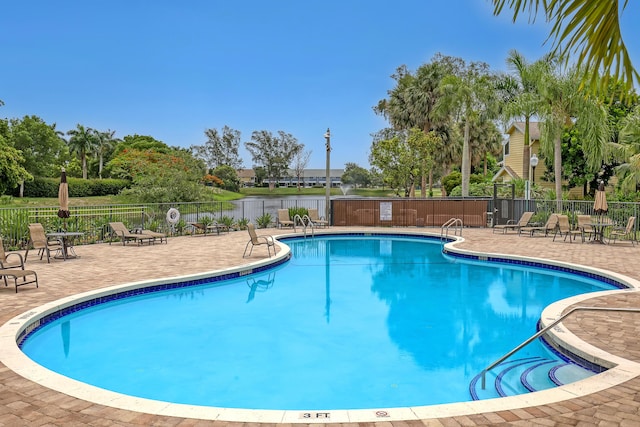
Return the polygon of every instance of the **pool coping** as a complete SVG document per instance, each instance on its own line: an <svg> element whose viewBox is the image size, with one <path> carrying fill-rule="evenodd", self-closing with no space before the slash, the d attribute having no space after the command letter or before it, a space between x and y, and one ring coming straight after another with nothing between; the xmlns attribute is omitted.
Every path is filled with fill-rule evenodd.
<svg viewBox="0 0 640 427"><path fill-rule="evenodd" d="M640 375L640 365L598 349L579 339L559 324L554 329L555 339L591 357L594 361L615 365L612 369L587 379L549 390L505 398L405 408L385 408L349 410L306 411L250 410L195 406L169 403L133 397L105 390L76 381L50 371L34 363L19 350L16 341L22 329L34 319L79 300L142 286L208 277L214 274L224 274L248 270L269 264L289 254L287 245L279 242L282 249L276 257L228 269L218 270L191 275L136 282L87 292L53 301L14 317L0 328L0 361L19 375L49 388L86 401L131 411L161 415L225 421L287 423L364 422L414 420L509 410L552 403L590 394L622 383ZM452 236L455 241L443 245L450 254L467 255L481 259L486 256L498 256L505 259L540 262L611 277L629 285L633 290L622 291L618 290L586 294L553 303L542 312L541 319L548 322L568 307L581 301L614 292L633 292L640 288L638 281L614 272L568 263L535 258L470 251L456 248L456 244L465 240ZM370 235L427 236L433 239L441 237L434 233L405 233L391 229L368 232L319 231L315 234ZM304 237L297 233L275 237Z"/></svg>

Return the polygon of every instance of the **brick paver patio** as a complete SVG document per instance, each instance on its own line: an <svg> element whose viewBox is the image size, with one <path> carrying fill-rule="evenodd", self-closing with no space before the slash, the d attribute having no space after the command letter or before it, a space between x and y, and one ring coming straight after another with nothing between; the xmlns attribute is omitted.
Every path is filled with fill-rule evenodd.
<svg viewBox="0 0 640 427"><path fill-rule="evenodd" d="M41 287L25 286L16 294L13 287L0 287L0 324L30 309L60 298L93 289L140 280L197 273L239 265L266 258L266 247L256 247L251 258L243 259L242 254L248 238L246 232L234 232L217 236L171 238L167 244L140 247L102 244L82 246L75 248L80 258L66 261L55 260L50 263L37 259L35 252L29 254L27 268L38 271ZM44 387L20 376L5 366L0 364L0 426L216 426L238 427L255 423L239 423L170 417L123 410L91 403ZM524 407L515 410L419 420L348 424L376 427L513 425L518 426L640 426L640 378L636 377L620 385L592 394L542 406ZM469 250L545 258L598 267L620 273L640 280L640 248L626 243L611 245L597 245L551 241L551 238L495 234L486 229L465 229L462 236L467 240L459 246ZM603 313L581 312L564 322L565 326L582 339L595 346L627 359L640 362L640 315L628 313ZM611 296L591 298L581 305L640 307L639 292L622 291ZM397 229L412 232L428 231L439 233L439 229Z"/></svg>

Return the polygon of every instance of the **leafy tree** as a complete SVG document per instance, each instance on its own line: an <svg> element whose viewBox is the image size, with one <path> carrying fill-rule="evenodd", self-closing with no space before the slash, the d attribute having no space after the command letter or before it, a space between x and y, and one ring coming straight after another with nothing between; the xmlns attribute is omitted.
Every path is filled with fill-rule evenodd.
<svg viewBox="0 0 640 427"><path fill-rule="evenodd" d="M204 132L208 139L203 146L192 146L191 149L194 155L205 160L208 167L212 169L222 165L227 165L234 169L238 169L242 167L242 161L239 155L239 149L241 133L225 125L221 133L216 128L208 129Z"/></svg>
<svg viewBox="0 0 640 427"><path fill-rule="evenodd" d="M263 130L252 132L251 142L245 142L246 149L251 153L254 164L264 167L268 179L269 177L269 189L273 190L276 180L284 175L289 168L292 161L296 154L303 149L303 145L298 143L297 139L291 135L282 131L278 131L278 136L274 136L271 132Z"/></svg>
<svg viewBox="0 0 640 427"><path fill-rule="evenodd" d="M375 135L370 154L370 163L381 171L385 182L398 193L402 189L406 197L413 197L417 177L421 176L422 167L431 167L432 160L429 154L433 150L438 139L433 133L426 134L420 129L414 128L409 131L396 131L392 129L386 129Z"/></svg>
<svg viewBox="0 0 640 427"><path fill-rule="evenodd" d="M312 152L310 151L304 151L304 144L302 147L294 157L293 160L293 168L295 175L297 179L297 188L299 192L301 188L301 182L303 178L304 171L308 165L310 156Z"/></svg>
<svg viewBox="0 0 640 427"><path fill-rule="evenodd" d="M79 156L82 163L82 175L83 179L88 179L87 158L89 154L93 153L96 147L97 143L95 135L95 131L91 128L85 127L81 124L77 124L77 128L68 131L67 134L71 136L68 142L69 150Z"/></svg>
<svg viewBox="0 0 640 427"><path fill-rule="evenodd" d="M238 192L240 188L240 182L237 171L233 168L227 165L221 165L213 169L211 173L223 181L222 187L226 190L234 192Z"/></svg>
<svg viewBox="0 0 640 427"><path fill-rule="evenodd" d="M26 180L33 178L25 168L21 165L24 161L19 150L13 147L6 141L5 137L0 134L0 194L6 194L8 190L12 190L13 189Z"/></svg>
<svg viewBox="0 0 640 427"><path fill-rule="evenodd" d="M495 15L500 15L505 5L512 9L514 23L521 12L528 12L530 18L535 18L542 7L546 20L553 23L549 38L553 39L552 55L564 58L568 65L572 53L577 53L577 64L583 84L588 83L592 94L602 94L606 92L609 79L612 73L614 80L624 80L627 90L631 90L640 77L633 65L621 33L619 15L626 7L629 0L624 0L620 9L619 0L493 0ZM599 76L599 72L603 73L604 77Z"/></svg>
<svg viewBox="0 0 640 427"><path fill-rule="evenodd" d="M254 170L256 182L256 185L262 185L264 181L267 177L267 174L265 168L261 166L254 166L253 170Z"/></svg>
<svg viewBox="0 0 640 427"><path fill-rule="evenodd" d="M32 176L50 177L59 176L61 164L68 159L68 150L64 141L59 135L55 128L56 124L50 125L46 124L42 119L36 116L26 116L21 119L12 119L10 122L10 130L9 141L16 149L20 150L24 160L22 164Z"/></svg>
<svg viewBox="0 0 640 427"><path fill-rule="evenodd" d="M149 149L143 150L126 148L115 156L109 163L111 170L119 177L132 179L133 187L122 192L131 196L142 202L186 202L200 200L203 196L204 187L199 183L205 172L204 164L199 160L194 158L188 150L171 149L166 153Z"/></svg>
<svg viewBox="0 0 640 427"><path fill-rule="evenodd" d="M371 173L365 169L354 163L349 162L345 164L345 169L343 174L341 180L344 184L352 184L356 187L360 186L362 187L366 187L370 185L372 180Z"/></svg>
<svg viewBox="0 0 640 427"><path fill-rule="evenodd" d="M116 154L126 149L134 149L142 151L147 150L151 150L163 153L169 153L172 149L168 145L161 141L157 140L151 136L134 134L125 136L117 145L115 151Z"/></svg>

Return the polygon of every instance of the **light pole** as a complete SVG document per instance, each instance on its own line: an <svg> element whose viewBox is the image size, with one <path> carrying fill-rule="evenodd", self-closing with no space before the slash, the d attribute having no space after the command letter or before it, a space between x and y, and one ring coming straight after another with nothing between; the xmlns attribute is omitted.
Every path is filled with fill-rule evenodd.
<svg viewBox="0 0 640 427"><path fill-rule="evenodd" d="M325 219L330 225L330 193L331 189L330 174L330 153L331 149L330 140L330 131L329 127L324 135L326 142L326 178L325 185L326 189L325 212Z"/></svg>
<svg viewBox="0 0 640 427"><path fill-rule="evenodd" d="M530 160L530 164L532 168L532 183L535 184L535 169L538 164L539 160L536 154L535 153L531 156Z"/></svg>

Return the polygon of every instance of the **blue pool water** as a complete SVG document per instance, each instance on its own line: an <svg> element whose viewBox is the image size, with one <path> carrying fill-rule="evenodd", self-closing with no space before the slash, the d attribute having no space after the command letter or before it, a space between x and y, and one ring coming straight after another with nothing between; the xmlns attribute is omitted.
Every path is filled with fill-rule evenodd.
<svg viewBox="0 0 640 427"><path fill-rule="evenodd" d="M37 363L69 377L110 390L141 397L179 403L240 408L305 410L404 407L470 400L468 383L486 366L534 333L542 309L552 302L572 295L614 288L594 280L548 270L456 260L443 256L441 244L423 239L395 237L321 237L285 240L294 253L291 260L272 270L242 278L138 296L102 304L53 321L30 336L22 345L22 350ZM519 353L520 357L549 356L543 345L534 342Z"/></svg>

